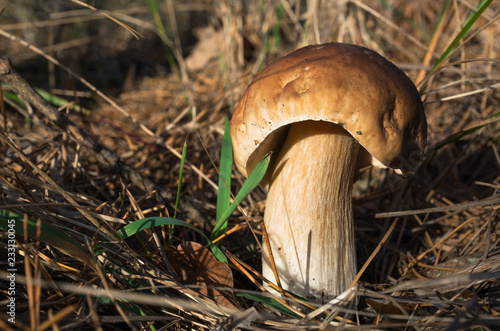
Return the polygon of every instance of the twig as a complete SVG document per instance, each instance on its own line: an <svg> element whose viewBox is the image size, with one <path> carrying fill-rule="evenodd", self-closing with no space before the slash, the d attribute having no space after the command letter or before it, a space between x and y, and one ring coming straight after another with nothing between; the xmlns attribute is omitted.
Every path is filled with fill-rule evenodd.
<svg viewBox="0 0 500 331"><path fill-rule="evenodd" d="M494 204L500 203L500 196L489 197L478 201L460 203L448 206L429 208L427 208L416 210L399 211L395 212L379 213L375 214L375 218L382 218L397 217L413 215L418 214L426 214L431 213L451 211L460 210L464 210Z"/></svg>
<svg viewBox="0 0 500 331"><path fill-rule="evenodd" d="M468 287L475 283L488 281L500 278L500 271L495 271L493 272L465 273L455 274L435 279L418 280L408 281L382 291L382 293L391 293L409 290L424 289L431 289L433 293L439 290L444 292L448 290L455 291L460 288Z"/></svg>
<svg viewBox="0 0 500 331"><path fill-rule="evenodd" d="M276 282L276 284L281 295L283 300L285 300L286 295L284 290L281 284L281 282L278 271L276 266L275 261L272 250L270 241L267 232L266 227L264 221L261 221L261 225L262 231L263 241L266 245L268 256L266 256L273 272Z"/></svg>
<svg viewBox="0 0 500 331"><path fill-rule="evenodd" d="M105 12L94 7L81 1L77 0L70 0L73 2L82 6L90 9L95 12L99 13L116 23L128 31L137 39L139 39L139 37L143 37L140 33L135 30L127 25L121 22L117 19L113 17Z"/></svg>
<svg viewBox="0 0 500 331"><path fill-rule="evenodd" d="M370 256L356 276L348 288L354 287L357 283L371 262L373 260L380 250L385 244L387 240L392 233L399 219L395 219L390 227L384 236Z"/></svg>

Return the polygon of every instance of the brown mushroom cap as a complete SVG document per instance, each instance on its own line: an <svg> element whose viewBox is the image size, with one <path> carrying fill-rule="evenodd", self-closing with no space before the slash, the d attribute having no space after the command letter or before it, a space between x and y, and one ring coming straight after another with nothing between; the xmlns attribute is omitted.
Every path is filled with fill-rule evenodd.
<svg viewBox="0 0 500 331"><path fill-rule="evenodd" d="M231 136L233 141L235 162L240 171L246 176L269 150L277 153L290 124L307 120L326 121L338 124L348 131L376 160L386 166L405 171L410 170L423 151L425 145L427 128L425 115L420 96L413 82L396 66L372 50L359 46L337 43L330 43L314 46L308 46L295 51L271 64L258 75L248 87L234 113L231 124Z"/></svg>

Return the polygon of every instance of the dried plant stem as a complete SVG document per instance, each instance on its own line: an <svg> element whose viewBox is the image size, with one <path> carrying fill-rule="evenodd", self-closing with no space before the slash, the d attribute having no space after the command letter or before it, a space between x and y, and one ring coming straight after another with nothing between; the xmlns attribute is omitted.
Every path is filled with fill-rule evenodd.
<svg viewBox="0 0 500 331"><path fill-rule="evenodd" d="M438 212L455 211L461 211L484 206L500 203L500 196L490 196L492 197L485 198L481 200L476 201L459 203L447 206L427 208L418 210L412 210L392 212L383 213L379 213L375 214L375 218L381 218L396 217L409 216L417 214L425 214Z"/></svg>
<svg viewBox="0 0 500 331"><path fill-rule="evenodd" d="M445 25L442 21L437 28L430 43L426 54L422 64L423 64L424 68L419 71L417 78L415 80L415 86L419 86L422 81L427 73L427 69L424 67L426 67L430 66L431 60L438 43L439 39L442 34Z"/></svg>
<svg viewBox="0 0 500 331"><path fill-rule="evenodd" d="M263 259L267 259L266 264L269 265L273 273L273 275L276 281L276 284L281 295L282 299L285 299L286 295L282 286L278 271L276 266L270 241L267 232L265 223L262 220L261 225L263 246L264 244L268 253L269 254L263 256Z"/></svg>
<svg viewBox="0 0 500 331"><path fill-rule="evenodd" d="M117 19L108 14L107 13L96 8L81 1L75 0L70 0L73 2L82 6L90 9L105 16L106 17L119 25L128 31L137 39L139 39L139 37L143 37L141 34L127 25L121 22Z"/></svg>
<svg viewBox="0 0 500 331"><path fill-rule="evenodd" d="M385 244L392 233L397 223L398 219L395 219L390 227L382 239L363 266L358 273L350 285L349 288L355 286L371 262L373 260L380 250Z"/></svg>

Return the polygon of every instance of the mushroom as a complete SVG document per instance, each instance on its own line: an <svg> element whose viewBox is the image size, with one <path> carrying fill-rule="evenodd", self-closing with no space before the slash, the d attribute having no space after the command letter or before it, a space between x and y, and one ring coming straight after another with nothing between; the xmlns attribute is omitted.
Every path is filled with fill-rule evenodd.
<svg viewBox="0 0 500 331"><path fill-rule="evenodd" d="M407 172L412 170L420 158L426 142L426 119L419 93L410 79L396 66L372 50L359 46L337 43L328 43L299 49L273 63L256 76L245 92L233 115L231 129L235 163L242 174L247 176L267 152L273 152L270 165L261 185L268 192L264 220L277 271L284 289L319 303L323 303L345 291L356 275L356 256L351 193L354 181L362 168L370 164L389 167ZM266 246L263 244L263 276L276 284Z"/></svg>

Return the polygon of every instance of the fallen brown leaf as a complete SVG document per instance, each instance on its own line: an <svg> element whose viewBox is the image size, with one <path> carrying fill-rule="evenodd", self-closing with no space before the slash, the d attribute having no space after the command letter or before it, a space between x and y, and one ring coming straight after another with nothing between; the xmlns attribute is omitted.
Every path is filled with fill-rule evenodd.
<svg viewBox="0 0 500 331"><path fill-rule="evenodd" d="M231 289L234 286L232 273L229 267L223 262L217 261L211 252L201 244L189 241L182 244L177 247L177 251L173 253L170 250L169 259L182 284L187 285L193 285L197 286L193 290L211 299L221 306L239 309ZM227 287L227 290L221 290L220 287Z"/></svg>

